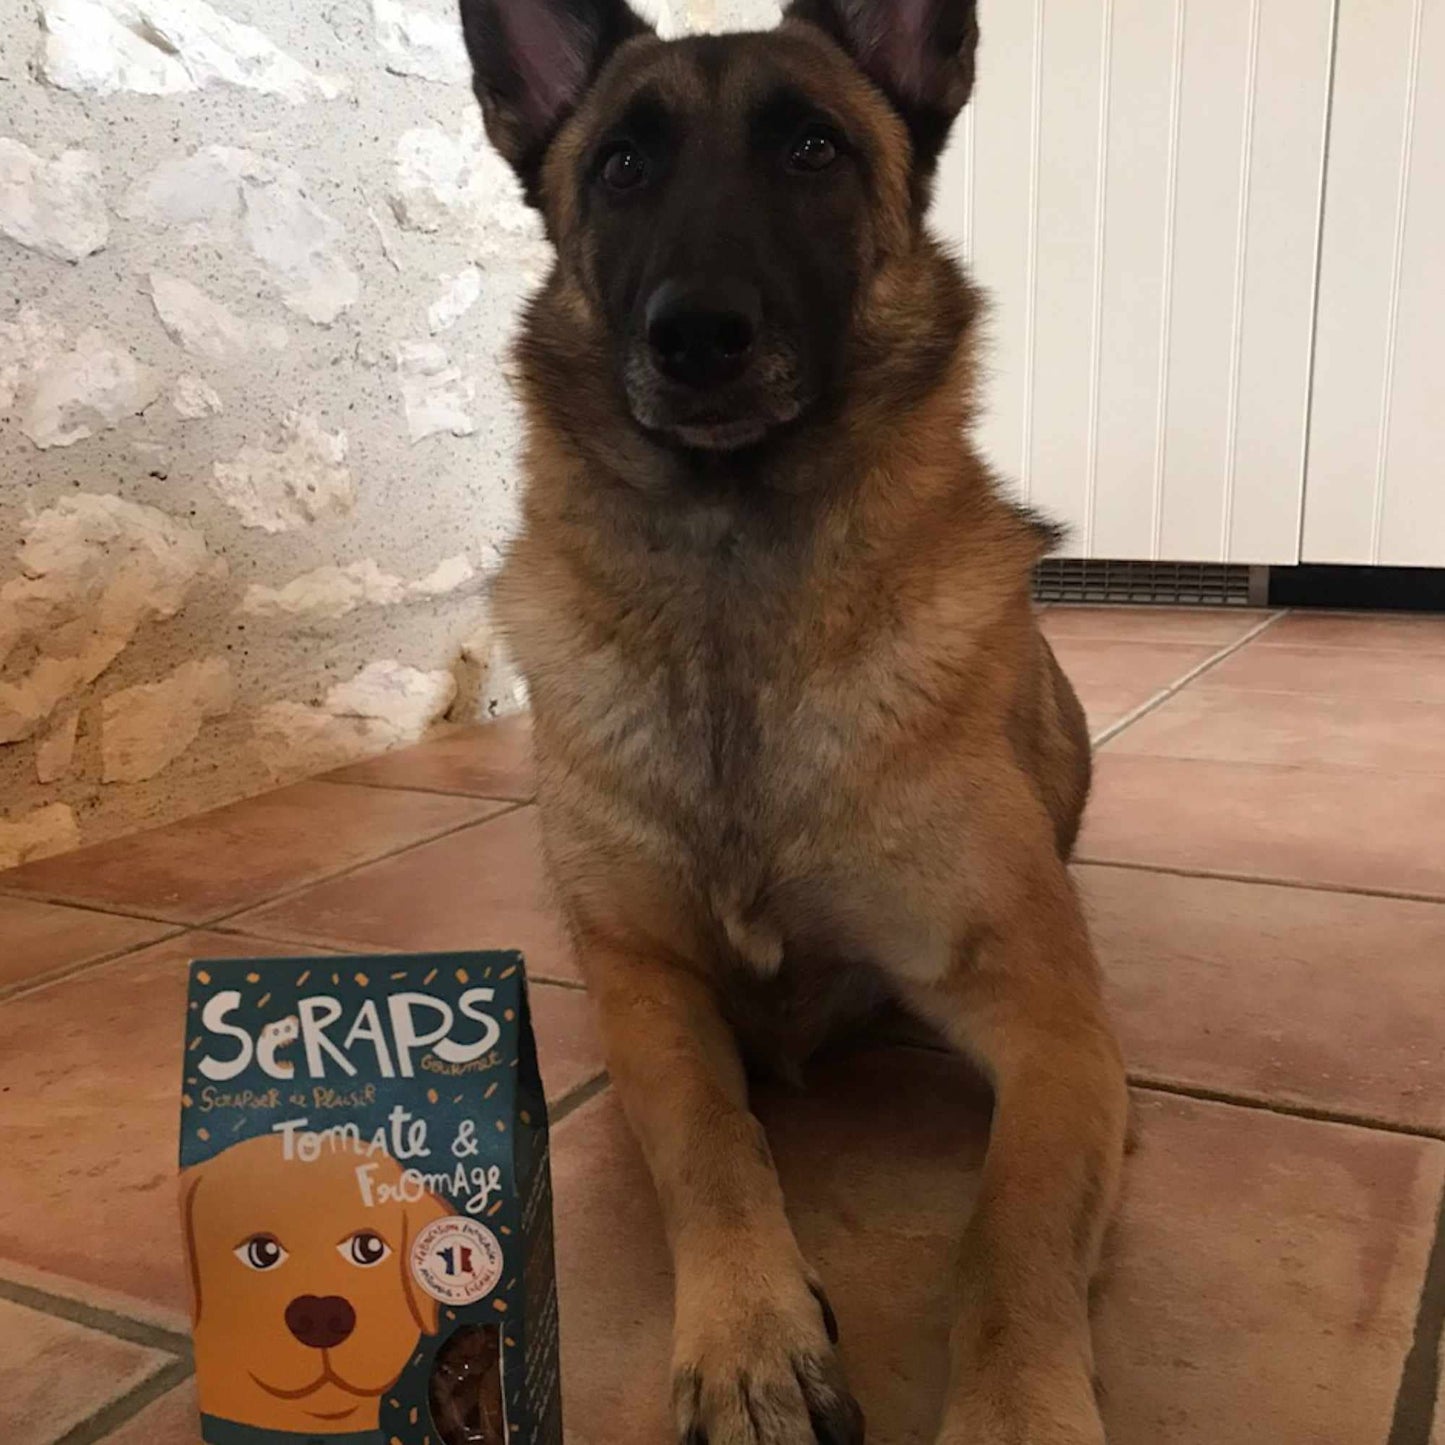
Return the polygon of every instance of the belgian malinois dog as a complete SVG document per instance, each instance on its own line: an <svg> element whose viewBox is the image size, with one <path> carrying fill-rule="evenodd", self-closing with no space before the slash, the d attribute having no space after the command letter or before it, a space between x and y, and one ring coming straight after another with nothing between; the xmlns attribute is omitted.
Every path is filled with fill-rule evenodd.
<svg viewBox="0 0 1445 1445"><path fill-rule="evenodd" d="M772 32L663 41L620 0L461 0L487 132L544 218L557 262L526 313L516 354L527 423L524 520L494 594L498 616L531 692L547 863L601 1021L612 1076L656 1180L675 1264L675 1417L687 1445L856 1445L865 1429L840 1367L826 1295L796 1242L746 1083L749 1064L790 1067L885 1004L906 1008L982 1067L996 1098L981 1193L967 1231L940 1445L1101 1445L1086 1297L1118 1188L1126 1118L1125 1073L1101 1004L1098 969L1066 867L1089 785L1084 715L1033 619L1030 574L1053 534L1002 496L969 439L980 299L925 226L931 178L951 124L972 91L977 28L973 0L795 0Z"/></svg>

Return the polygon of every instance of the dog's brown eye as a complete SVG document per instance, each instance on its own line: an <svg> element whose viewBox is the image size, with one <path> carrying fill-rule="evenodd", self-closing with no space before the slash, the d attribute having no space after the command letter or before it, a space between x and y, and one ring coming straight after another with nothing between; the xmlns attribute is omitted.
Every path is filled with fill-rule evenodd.
<svg viewBox="0 0 1445 1445"><path fill-rule="evenodd" d="M350 1262L361 1267L371 1267L381 1262L388 1257L392 1250L378 1234L364 1229L349 1237L338 1246L339 1252Z"/></svg>
<svg viewBox="0 0 1445 1445"><path fill-rule="evenodd" d="M648 167L646 159L634 146L624 143L613 148L604 161L601 173L604 183L610 188L617 191L626 191L638 188L648 177Z"/></svg>
<svg viewBox="0 0 1445 1445"><path fill-rule="evenodd" d="M815 172L829 168L838 158L839 150L837 142L827 129L819 126L809 127L795 142L789 156L789 165L794 171Z"/></svg>
<svg viewBox="0 0 1445 1445"><path fill-rule="evenodd" d="M276 1268L288 1258L288 1253L274 1236L267 1234L260 1234L250 1237L233 1251L237 1258L250 1269L261 1272Z"/></svg>

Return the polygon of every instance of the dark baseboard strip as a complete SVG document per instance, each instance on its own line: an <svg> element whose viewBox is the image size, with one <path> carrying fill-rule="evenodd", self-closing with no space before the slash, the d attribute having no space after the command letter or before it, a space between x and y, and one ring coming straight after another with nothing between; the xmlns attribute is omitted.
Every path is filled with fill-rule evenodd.
<svg viewBox="0 0 1445 1445"><path fill-rule="evenodd" d="M1445 612L1445 569L1394 567L1304 565L1269 569L1269 602L1271 606L1349 610Z"/></svg>

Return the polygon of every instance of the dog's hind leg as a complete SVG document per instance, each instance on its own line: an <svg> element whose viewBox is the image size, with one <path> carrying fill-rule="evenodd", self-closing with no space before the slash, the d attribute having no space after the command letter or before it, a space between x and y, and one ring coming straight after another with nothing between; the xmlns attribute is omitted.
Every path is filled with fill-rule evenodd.
<svg viewBox="0 0 1445 1445"><path fill-rule="evenodd" d="M1104 1435L1096 1403L1088 1312L1089 1285L1117 1196L1126 1127L1127 1093L1122 1062L1100 1002L1097 972L1080 909L1062 864L1049 857L1012 901L1010 916L996 920L947 977L914 993L914 1002L962 1049L986 1067L996 1091L993 1124L976 1211L965 1232L960 1301L952 1342L952 1370L940 1445L1103 1445Z"/></svg>
<svg viewBox="0 0 1445 1445"><path fill-rule="evenodd" d="M846 1389L834 1351L835 1327L830 1310L795 1241L762 1128L748 1108L745 1076L735 1042L708 983L682 967L581 934L578 947L599 1012L611 1075L651 1169L659 1195L675 1264L674 1402L680 1440L697 1445L862 1445L862 1415Z"/></svg>

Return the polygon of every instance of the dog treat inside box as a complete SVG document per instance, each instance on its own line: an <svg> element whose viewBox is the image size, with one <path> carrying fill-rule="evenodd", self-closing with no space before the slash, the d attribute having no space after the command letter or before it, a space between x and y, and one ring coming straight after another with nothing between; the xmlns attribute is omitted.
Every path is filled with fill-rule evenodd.
<svg viewBox="0 0 1445 1445"><path fill-rule="evenodd" d="M195 1355L204 1442L219 1445L559 1445L562 1440L547 1122L520 954L478 954L201 962L191 965L181 1129L181 1214L193 1294Z"/></svg>

